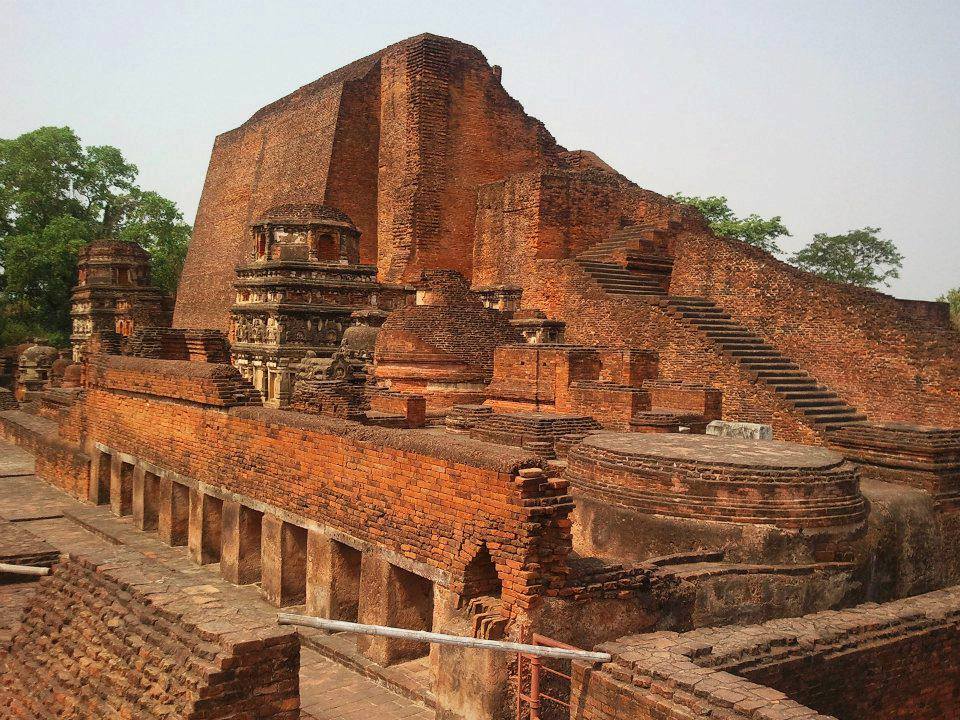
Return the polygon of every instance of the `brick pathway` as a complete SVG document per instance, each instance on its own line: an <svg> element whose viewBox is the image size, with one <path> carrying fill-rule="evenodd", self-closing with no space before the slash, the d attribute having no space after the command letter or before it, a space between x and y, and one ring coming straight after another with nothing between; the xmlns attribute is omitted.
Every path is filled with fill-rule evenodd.
<svg viewBox="0 0 960 720"><path fill-rule="evenodd" d="M165 546L151 533L137 531L129 518L116 518L104 507L94 507L82 504L44 482L20 473L33 471L30 458L17 448L0 440L0 518L20 520L18 527L27 530L63 552L79 552L118 543L140 552L173 574L180 573L202 576L211 593L229 593L232 600L240 600L249 611L275 616L277 609L264 602L255 586L237 587L225 582L218 574L218 565L197 566L190 558L186 548ZM434 719L435 712L418 703L407 699L307 648L303 648L301 658L301 705L304 720L360 719L365 720ZM16 628L16 617L32 595L29 585L0 585L0 641Z"/></svg>

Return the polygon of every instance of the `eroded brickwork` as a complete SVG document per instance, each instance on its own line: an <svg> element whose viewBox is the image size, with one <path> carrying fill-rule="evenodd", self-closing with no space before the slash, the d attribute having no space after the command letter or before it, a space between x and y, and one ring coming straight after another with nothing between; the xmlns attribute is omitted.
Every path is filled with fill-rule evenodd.
<svg viewBox="0 0 960 720"><path fill-rule="evenodd" d="M480 545L486 543L502 580L504 603L528 606L540 591L557 590L564 584L563 565L570 548L568 514L573 506L561 483L553 483L539 470L540 460L518 450L415 431L396 431L260 407L235 407L225 412L219 395L205 389L208 376L237 372L228 366L109 357L106 371L88 388L85 406L88 442L98 442L181 475L333 527L365 542L436 568L454 589L462 586L463 571ZM183 365L193 365L205 371L189 377Z"/></svg>
<svg viewBox="0 0 960 720"><path fill-rule="evenodd" d="M144 568L142 556L132 551L119 550L104 557L77 557L57 565L51 575L40 580L15 635L0 650L0 717L11 720L50 717L96 720L105 717L205 719L243 717L260 720L299 720L299 639L292 629L252 624L245 627L218 622L222 608L208 609L193 601L203 580L178 583L156 571Z"/></svg>
<svg viewBox="0 0 960 720"><path fill-rule="evenodd" d="M470 274L477 187L512 173L563 161L560 148L541 123L526 115L500 84L499 79L478 49L446 38L424 35L401 42L342 68L261 109L242 126L216 138L179 292L174 321L176 327L227 329L233 266L242 259L244 226L272 205L285 202L319 201L339 208L350 216L362 233L361 262L378 262L381 281L411 280L425 268L444 267Z"/></svg>
<svg viewBox="0 0 960 720"><path fill-rule="evenodd" d="M960 590L956 587L882 605L869 604L843 611L832 611L745 627L735 626L702 629L686 633L655 633L625 637L599 647L613 656L613 663L597 668L574 663L572 717L581 720L684 720L705 715L735 719L760 718L771 720L826 720L831 717L847 720L932 720L953 717L960 702L960 621Z"/></svg>

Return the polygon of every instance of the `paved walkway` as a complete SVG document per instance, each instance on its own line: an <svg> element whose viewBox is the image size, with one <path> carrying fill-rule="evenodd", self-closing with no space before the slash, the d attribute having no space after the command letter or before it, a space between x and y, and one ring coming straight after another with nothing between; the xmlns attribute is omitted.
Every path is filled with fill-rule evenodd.
<svg viewBox="0 0 960 720"><path fill-rule="evenodd" d="M197 566L190 558L186 548L165 546L155 533L137 531L130 518L116 518L104 507L94 507L80 503L52 486L32 476L33 464L29 454L0 440L0 518L17 520L19 526L41 538L61 551L82 553L86 550L100 549L107 544L120 544L138 551L170 572L202 575L210 593L225 593L264 614L275 616L277 609L264 602L255 586L236 587L220 579L218 565ZM352 671L308 648L303 648L301 655L301 706L304 720L361 719L365 720L434 719L434 712L422 705L397 694L371 680ZM0 641L16 629L16 616L32 595L29 585L0 585Z"/></svg>

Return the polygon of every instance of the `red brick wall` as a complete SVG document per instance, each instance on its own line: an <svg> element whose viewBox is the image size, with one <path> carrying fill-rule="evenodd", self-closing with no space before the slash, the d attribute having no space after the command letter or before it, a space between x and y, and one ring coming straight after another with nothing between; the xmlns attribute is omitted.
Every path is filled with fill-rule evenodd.
<svg viewBox="0 0 960 720"><path fill-rule="evenodd" d="M710 298L737 319L874 420L902 420L928 425L957 426L960 422L960 334L898 300L873 291L832 283L802 272L742 243L689 233L678 240L670 293L678 295L698 295Z"/></svg>
<svg viewBox="0 0 960 720"><path fill-rule="evenodd" d="M596 648L612 655L612 662L591 668L575 662L571 687L572 717L578 720L687 720L694 717L765 718L772 720L826 720L829 716L846 720L937 720L956 717L960 701L960 628L957 615L960 588L953 587L880 605L869 604L850 609L771 621L748 627L728 626L698 629L688 633L660 632L624 637Z"/></svg>
<svg viewBox="0 0 960 720"><path fill-rule="evenodd" d="M222 615L197 607L194 596L174 584L158 588L155 576L142 571L143 557L118 555L100 559L74 558L54 567L53 574L41 579L16 634L0 653L0 714L5 718L69 717L78 719L174 717L195 720L243 716L255 720L297 720L299 716L299 638L290 628L266 627L230 633L216 628L224 626Z"/></svg>
<svg viewBox="0 0 960 720"><path fill-rule="evenodd" d="M482 542L487 546L501 575L505 603L527 605L541 583L545 589L562 587L564 561L571 547L567 516L572 506L569 497L537 471L529 480L515 475L519 467L539 466L539 460L520 451L416 431L394 431L289 412L250 407L228 411L164 398L169 378L158 372L151 389L138 368L130 370L138 381L138 393L91 386L85 401L88 443L99 442L172 471L337 528L363 540L450 573L454 587L461 583L464 569ZM179 363L168 361L171 375L177 372Z"/></svg>

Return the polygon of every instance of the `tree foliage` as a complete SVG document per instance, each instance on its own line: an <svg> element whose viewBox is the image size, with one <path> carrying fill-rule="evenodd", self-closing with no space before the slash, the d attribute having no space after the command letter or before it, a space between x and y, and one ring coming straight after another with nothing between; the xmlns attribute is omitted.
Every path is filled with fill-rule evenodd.
<svg viewBox="0 0 960 720"><path fill-rule="evenodd" d="M698 197L675 193L669 197L679 202L693 206L703 214L708 224L717 236L740 240L760 248L772 254L779 254L783 252L777 242L778 238L790 236L790 232L783 224L780 216L765 219L754 213L742 218L737 217L729 206L727 198L720 196Z"/></svg>
<svg viewBox="0 0 960 720"><path fill-rule="evenodd" d="M174 290L182 266L191 229L174 203L154 192L141 190L136 183L138 169L124 158L120 150L111 146L84 146L69 127L43 127L13 139L0 139L0 344L22 341L33 335L43 335L64 342L70 328L69 299L76 272L77 252L93 239L112 237L139 242L150 254L155 283L167 290Z"/></svg>
<svg viewBox="0 0 960 720"><path fill-rule="evenodd" d="M892 241L879 237L880 228L865 227L839 235L815 234L812 242L791 256L790 262L799 268L833 281L853 284L868 287L876 287L882 284L889 285L889 280L898 278L902 267L903 258Z"/></svg>
<svg viewBox="0 0 960 720"><path fill-rule="evenodd" d="M960 286L950 290L936 299L940 302L944 302L948 303L952 320L955 326L960 330Z"/></svg>

